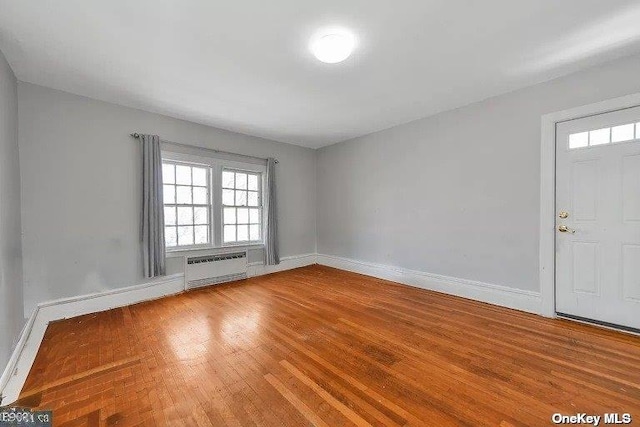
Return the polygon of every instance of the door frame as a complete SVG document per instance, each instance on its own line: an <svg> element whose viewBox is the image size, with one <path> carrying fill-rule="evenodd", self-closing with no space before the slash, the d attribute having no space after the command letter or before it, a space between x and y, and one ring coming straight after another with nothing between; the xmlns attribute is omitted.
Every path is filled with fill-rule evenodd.
<svg viewBox="0 0 640 427"><path fill-rule="evenodd" d="M628 108L640 106L640 92L625 96L546 114L541 117L540 212L539 243L539 271L541 302L540 314L547 317L556 317L555 304L555 241L556 233L555 228L556 220L555 216L556 160L556 124L562 122L615 111Z"/></svg>

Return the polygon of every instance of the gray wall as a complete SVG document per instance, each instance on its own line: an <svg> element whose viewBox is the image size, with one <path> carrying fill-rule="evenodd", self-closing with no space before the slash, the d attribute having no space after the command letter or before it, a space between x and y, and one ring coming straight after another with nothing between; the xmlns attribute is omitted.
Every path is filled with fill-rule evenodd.
<svg viewBox="0 0 640 427"><path fill-rule="evenodd" d="M636 56L615 62L380 132L323 148L318 152L317 179L318 214L318 253L395 266L529 290L539 290L538 271L540 140L541 115L614 97L640 92L640 57Z"/></svg>
<svg viewBox="0 0 640 427"><path fill-rule="evenodd" d="M139 238L140 196L140 145L128 135L133 131L155 133L168 140L214 148L263 157L272 156L280 160L277 170L281 256L315 252L315 150L238 134L78 96L22 82L18 86L20 125L20 157L22 172L24 255L25 308L29 310L38 302L136 284L143 282ZM172 258L171 266L180 265Z"/></svg>
<svg viewBox="0 0 640 427"><path fill-rule="evenodd" d="M15 77L2 52L0 52L0 373L10 356L13 344L24 323L24 316L22 302L22 261L21 238L20 198L20 177L18 139L18 105L17 82Z"/></svg>

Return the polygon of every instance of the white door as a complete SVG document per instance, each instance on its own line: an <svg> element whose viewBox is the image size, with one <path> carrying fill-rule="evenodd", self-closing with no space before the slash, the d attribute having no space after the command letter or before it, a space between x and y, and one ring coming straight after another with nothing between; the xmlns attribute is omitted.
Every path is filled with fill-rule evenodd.
<svg viewBox="0 0 640 427"><path fill-rule="evenodd" d="M556 312L563 314L636 329L640 329L640 107L636 107L556 124Z"/></svg>

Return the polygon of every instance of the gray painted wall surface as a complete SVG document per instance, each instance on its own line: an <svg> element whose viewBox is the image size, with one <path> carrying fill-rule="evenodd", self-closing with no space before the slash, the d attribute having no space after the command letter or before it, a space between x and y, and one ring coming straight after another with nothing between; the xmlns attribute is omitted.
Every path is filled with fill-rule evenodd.
<svg viewBox="0 0 640 427"><path fill-rule="evenodd" d="M540 141L541 115L640 91L640 56L635 56L404 125L320 149L318 153L317 201L318 205L318 253L327 254L534 291L539 289L538 272Z"/></svg>
<svg viewBox="0 0 640 427"><path fill-rule="evenodd" d="M0 52L0 374L9 358L12 346L24 323L22 284L22 260L21 237L20 195L20 179L18 137L18 106L17 81L2 52Z"/></svg>
<svg viewBox="0 0 640 427"><path fill-rule="evenodd" d="M30 310L37 302L95 292L143 282L139 238L140 196L140 146L128 134L133 131L159 134L163 139L263 157L272 156L280 160L277 171L281 252L282 256L315 252L315 150L233 133L168 117L98 101L22 82L18 86L23 206L22 211L25 296L25 309ZM172 273L180 269L181 262L171 258L169 268Z"/></svg>

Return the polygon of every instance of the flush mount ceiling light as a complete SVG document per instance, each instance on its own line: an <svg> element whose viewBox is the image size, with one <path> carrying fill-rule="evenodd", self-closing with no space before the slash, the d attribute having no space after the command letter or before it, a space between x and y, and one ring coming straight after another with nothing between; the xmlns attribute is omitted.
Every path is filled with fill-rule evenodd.
<svg viewBox="0 0 640 427"><path fill-rule="evenodd" d="M332 64L342 62L350 56L355 46L355 39L353 35L344 31L335 31L331 32L326 32L316 37L311 41L310 48L315 57L322 62Z"/></svg>

